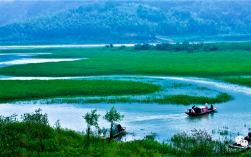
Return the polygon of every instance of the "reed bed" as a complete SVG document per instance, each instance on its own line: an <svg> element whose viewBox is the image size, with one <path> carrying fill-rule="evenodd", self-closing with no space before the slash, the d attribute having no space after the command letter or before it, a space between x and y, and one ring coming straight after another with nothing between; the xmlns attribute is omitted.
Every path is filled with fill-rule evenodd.
<svg viewBox="0 0 251 157"><path fill-rule="evenodd" d="M245 77L247 78L241 77L234 78L228 77L229 78L225 77L227 78L222 78L220 79L226 82L237 84L246 86L251 87L251 77Z"/></svg>
<svg viewBox="0 0 251 157"><path fill-rule="evenodd" d="M61 104L63 103L70 104L74 103L76 104L97 103L148 103L169 104L183 105L200 104L205 104L205 102L209 102L211 104L226 102L235 99L230 95L226 93L221 93L215 97L194 96L184 95L167 95L162 98L157 98L154 96L148 96L143 98L139 98L131 96L121 97L114 97L110 98L106 97L96 98L56 98L48 100L41 100L40 103L47 104L52 104L57 103Z"/></svg>

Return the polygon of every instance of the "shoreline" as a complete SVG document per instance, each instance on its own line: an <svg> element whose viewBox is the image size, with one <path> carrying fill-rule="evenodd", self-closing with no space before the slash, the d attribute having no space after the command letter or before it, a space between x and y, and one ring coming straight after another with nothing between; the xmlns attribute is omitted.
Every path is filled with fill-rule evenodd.
<svg viewBox="0 0 251 157"><path fill-rule="evenodd" d="M0 49L16 49L25 48L23 49L28 48L78 48L93 47L103 47L109 44L86 44L74 45L68 44L70 45L64 45L66 44L60 45L61 44L57 45L25 45L19 46L21 45L5 46L0 46ZM136 44L114 44L113 46L117 47L120 46L124 45L125 46L133 46Z"/></svg>

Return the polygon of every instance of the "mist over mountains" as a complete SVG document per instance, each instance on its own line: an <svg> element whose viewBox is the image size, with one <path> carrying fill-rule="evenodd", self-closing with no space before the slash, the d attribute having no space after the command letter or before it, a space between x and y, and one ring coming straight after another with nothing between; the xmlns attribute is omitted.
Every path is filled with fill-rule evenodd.
<svg viewBox="0 0 251 157"><path fill-rule="evenodd" d="M4 1L0 3L0 34L0 43L25 44L30 42L55 43L111 43L155 42L164 38L168 38L174 36L197 36L196 40L200 40L202 36L222 36L251 38L251 2L247 1Z"/></svg>

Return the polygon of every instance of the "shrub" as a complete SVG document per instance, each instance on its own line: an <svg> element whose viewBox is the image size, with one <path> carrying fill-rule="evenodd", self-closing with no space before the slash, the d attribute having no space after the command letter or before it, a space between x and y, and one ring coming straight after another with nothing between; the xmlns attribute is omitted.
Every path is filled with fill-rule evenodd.
<svg viewBox="0 0 251 157"><path fill-rule="evenodd" d="M134 48L136 50L149 50L153 47L149 44L147 43L143 44L142 45L140 44L135 45Z"/></svg>
<svg viewBox="0 0 251 157"><path fill-rule="evenodd" d="M178 133L174 135L171 139L175 147L182 151L184 156L223 156L227 155L229 156L236 155L240 153L239 151L233 151L230 149L228 149L228 146L224 144L233 142L229 140L220 141L218 140L213 140L211 135L205 130L198 130L194 129L193 131L192 129L192 134L188 134L184 132Z"/></svg>

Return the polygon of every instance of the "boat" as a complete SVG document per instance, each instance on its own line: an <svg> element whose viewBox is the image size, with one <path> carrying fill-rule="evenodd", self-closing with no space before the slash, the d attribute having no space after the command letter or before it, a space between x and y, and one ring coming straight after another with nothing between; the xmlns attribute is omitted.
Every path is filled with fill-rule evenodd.
<svg viewBox="0 0 251 157"><path fill-rule="evenodd" d="M126 127L123 127L122 130L113 135L112 139L113 138L116 138L117 137L122 133L125 131Z"/></svg>
<svg viewBox="0 0 251 157"><path fill-rule="evenodd" d="M126 127L122 127L119 123L117 126L118 132L112 136L112 138L116 138L117 137L125 131ZM105 139L109 139L111 137L107 136L106 137L106 133L104 133L102 134L105 136L101 136L101 138ZM106 132L108 130L104 131Z"/></svg>
<svg viewBox="0 0 251 157"><path fill-rule="evenodd" d="M249 131L248 136L244 137L246 138L242 137L242 140L239 142L238 143L236 142L229 146L231 148L237 149L240 150L244 150L242 151L251 149L251 131L250 133ZM247 142L246 146L243 146L241 143L243 142Z"/></svg>
<svg viewBox="0 0 251 157"><path fill-rule="evenodd" d="M210 113L215 111L215 110L219 108L217 107L212 107L207 109L206 106L199 106L201 107L196 107L192 109L189 109L188 112L184 112L187 114L191 116L197 116Z"/></svg>
<svg viewBox="0 0 251 157"><path fill-rule="evenodd" d="M229 146L231 148L242 150L246 150L251 149L251 142L247 145L249 146L242 146L239 144L235 143Z"/></svg>

